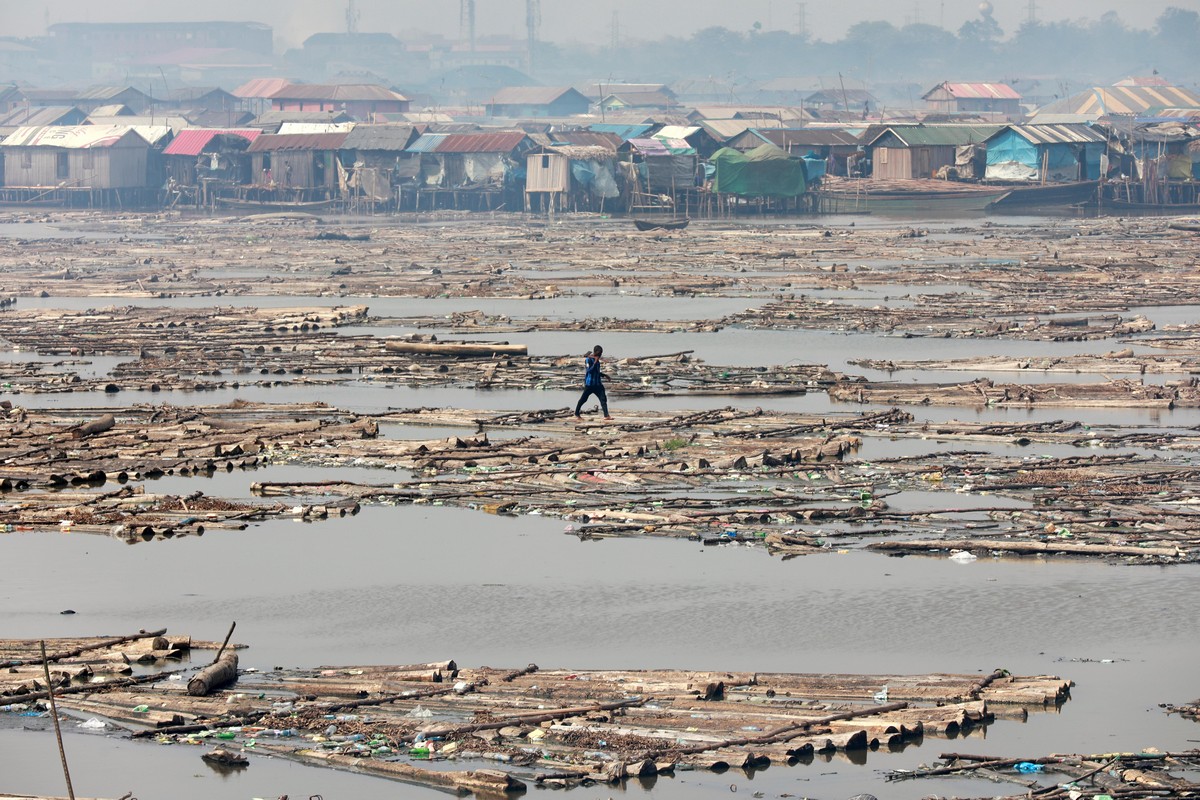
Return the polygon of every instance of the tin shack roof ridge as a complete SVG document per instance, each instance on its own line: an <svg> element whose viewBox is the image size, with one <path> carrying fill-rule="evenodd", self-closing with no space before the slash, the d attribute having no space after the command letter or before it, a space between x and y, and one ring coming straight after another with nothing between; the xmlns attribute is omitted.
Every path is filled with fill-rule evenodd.
<svg viewBox="0 0 1200 800"><path fill-rule="evenodd" d="M258 152L320 150L337 150L341 149L348 133L325 133L321 134L263 134L253 141L247 151L254 153Z"/></svg>

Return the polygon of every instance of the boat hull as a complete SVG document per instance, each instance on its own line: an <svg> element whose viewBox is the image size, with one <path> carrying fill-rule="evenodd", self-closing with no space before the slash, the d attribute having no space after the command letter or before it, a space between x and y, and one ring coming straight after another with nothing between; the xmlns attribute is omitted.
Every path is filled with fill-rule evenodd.
<svg viewBox="0 0 1200 800"><path fill-rule="evenodd" d="M821 192L819 209L826 213L843 213L858 212L903 214L913 212L960 212L983 211L1009 194L1011 190L1007 188L994 190L949 191L855 192Z"/></svg>

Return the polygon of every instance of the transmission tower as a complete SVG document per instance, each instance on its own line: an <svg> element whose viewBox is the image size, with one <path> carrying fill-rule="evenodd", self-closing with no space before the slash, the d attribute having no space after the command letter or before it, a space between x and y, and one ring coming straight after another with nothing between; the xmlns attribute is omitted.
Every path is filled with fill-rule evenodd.
<svg viewBox="0 0 1200 800"><path fill-rule="evenodd" d="M535 51L538 40L538 35L541 23L541 13L540 0L526 0L526 22L530 68L533 68L535 57Z"/></svg>
<svg viewBox="0 0 1200 800"><path fill-rule="evenodd" d="M1038 21L1037 16L1037 10L1038 8L1036 0L1028 0L1027 13L1027 22L1031 25L1036 25Z"/></svg>
<svg viewBox="0 0 1200 800"><path fill-rule="evenodd" d="M360 13L356 6L355 0L348 0L345 13L346 27L347 34L354 34L358 33L358 25L360 17Z"/></svg>
<svg viewBox="0 0 1200 800"><path fill-rule="evenodd" d="M796 3L797 9L797 32L800 37L804 37L807 33L806 16L806 3L802 2Z"/></svg>
<svg viewBox="0 0 1200 800"><path fill-rule="evenodd" d="M620 28L619 11L615 10L612 12L611 25L611 47L614 51L618 49L620 44Z"/></svg>
<svg viewBox="0 0 1200 800"><path fill-rule="evenodd" d="M475 0L460 0L460 39L466 39L469 43L470 49L473 53L476 48L476 4Z"/></svg>

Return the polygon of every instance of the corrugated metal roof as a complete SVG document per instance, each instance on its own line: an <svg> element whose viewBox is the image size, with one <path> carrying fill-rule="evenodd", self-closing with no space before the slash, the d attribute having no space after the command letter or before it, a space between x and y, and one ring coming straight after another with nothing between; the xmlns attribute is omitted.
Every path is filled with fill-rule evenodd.
<svg viewBox="0 0 1200 800"><path fill-rule="evenodd" d="M866 145L872 145L890 132L907 146L958 146L982 142L989 138L1005 126L1001 125L915 125L905 126L897 125L885 127L867 141Z"/></svg>
<svg viewBox="0 0 1200 800"><path fill-rule="evenodd" d="M1007 126L1014 132L1031 143L1036 144L1088 143L1107 142L1107 137L1087 124L1028 124Z"/></svg>
<svg viewBox="0 0 1200 800"><path fill-rule="evenodd" d="M198 156L216 135L235 135L243 138L252 143L263 132L259 129L200 129L194 128L180 131L174 140L163 151L164 155Z"/></svg>
<svg viewBox="0 0 1200 800"><path fill-rule="evenodd" d="M138 138L142 144L147 144L146 140L138 135L135 129L129 126L113 126L81 125L79 126L51 126L19 128L2 141L4 146L34 147L54 147L70 149L90 149L111 147L131 135Z"/></svg>
<svg viewBox="0 0 1200 800"><path fill-rule="evenodd" d="M940 89L956 99L1021 99L1021 95L1009 85L1002 83L974 82L943 82L929 92L923 97L927 98Z"/></svg>
<svg viewBox="0 0 1200 800"><path fill-rule="evenodd" d="M348 133L328 133L324 134L296 134L292 135L266 134L260 135L250 146L246 152L299 151L308 150L337 150L341 148Z"/></svg>
<svg viewBox="0 0 1200 800"><path fill-rule="evenodd" d="M87 117L88 124L106 126L133 126L155 128L167 128L175 131L179 131L192 126L188 119L181 116L153 115L128 115L106 116L92 114Z"/></svg>
<svg viewBox="0 0 1200 800"><path fill-rule="evenodd" d="M93 86L82 92L78 95L78 99L85 100L107 100L114 99L123 93L130 92L148 98L150 97L134 87L128 86Z"/></svg>
<svg viewBox="0 0 1200 800"><path fill-rule="evenodd" d="M585 147L601 147L615 152L623 140L617 134L607 132L592 131L571 131L549 134L549 138L552 144Z"/></svg>
<svg viewBox="0 0 1200 800"><path fill-rule="evenodd" d="M579 93L570 86L561 87L505 87L498 89L486 105L547 105L555 102L565 95L572 92Z"/></svg>
<svg viewBox="0 0 1200 800"><path fill-rule="evenodd" d="M523 131L502 131L498 132L464 133L451 133L437 145L435 152L440 153L509 153L517 149L527 137Z"/></svg>
<svg viewBox="0 0 1200 800"><path fill-rule="evenodd" d="M292 83L279 89L270 95L270 99L287 100L322 100L335 102L368 101L407 101L406 97L387 88L376 84L296 84Z"/></svg>
<svg viewBox="0 0 1200 800"><path fill-rule="evenodd" d="M661 91L617 91L606 95L603 99L607 104L615 100L627 107L634 108L672 108L681 105L674 97Z"/></svg>
<svg viewBox="0 0 1200 800"><path fill-rule="evenodd" d="M268 111L261 114L255 119L253 124L257 127L276 127L288 122L302 122L321 123L349 121L350 117L345 111Z"/></svg>
<svg viewBox="0 0 1200 800"><path fill-rule="evenodd" d="M594 132L615 134L623 140L626 140L640 136L650 130L654 126L647 124L628 124L606 123L590 124L588 129Z"/></svg>
<svg viewBox="0 0 1200 800"><path fill-rule="evenodd" d="M343 144L344 149L368 151L405 151L413 137L414 127L410 125L396 124L360 124L353 127Z"/></svg>
<svg viewBox="0 0 1200 800"><path fill-rule="evenodd" d="M644 155L649 156L669 156L670 152L665 142L652 138L635 138L627 140L627 144Z"/></svg>
<svg viewBox="0 0 1200 800"><path fill-rule="evenodd" d="M356 124L347 120L346 122L283 122L275 133L283 135L340 133L349 133Z"/></svg>
<svg viewBox="0 0 1200 800"><path fill-rule="evenodd" d="M704 119L699 121L699 125L707 131L716 141L726 141L735 137L750 129L780 128L784 127L784 123L778 120L746 119Z"/></svg>
<svg viewBox="0 0 1200 800"><path fill-rule="evenodd" d="M258 98L265 99L291 83L288 79L280 78L257 78L243 84L232 91L233 95L242 98Z"/></svg>
<svg viewBox="0 0 1200 800"><path fill-rule="evenodd" d="M1129 86L1125 87L1095 87L1042 107L1034 116L1035 120L1043 114L1061 115L1066 114L1086 115L1092 118L1113 114L1139 114L1162 108L1200 108L1200 95L1182 87L1174 86L1158 87Z"/></svg>
<svg viewBox="0 0 1200 800"><path fill-rule="evenodd" d="M446 133L425 133L419 137L406 148L406 152L421 153L432 153L436 151L441 142L452 134Z"/></svg>
<svg viewBox="0 0 1200 800"><path fill-rule="evenodd" d="M603 146L569 145L553 145L546 149L575 160L593 160L600 161L609 160L615 157L615 151Z"/></svg>
<svg viewBox="0 0 1200 800"><path fill-rule="evenodd" d="M75 121L82 122L85 115L78 109L71 106L26 107L22 106L14 109L6 114L0 116L0 127L38 127L61 124L64 118L75 117Z"/></svg>
<svg viewBox="0 0 1200 800"><path fill-rule="evenodd" d="M667 125L652 135L652 138L661 139L676 139L683 140L693 135L702 129L697 126L689 126Z"/></svg>
<svg viewBox="0 0 1200 800"><path fill-rule="evenodd" d="M834 128L806 128L789 129L751 129L746 132L762 141L771 143L784 149L800 147L850 146L857 146L858 138L849 132Z"/></svg>

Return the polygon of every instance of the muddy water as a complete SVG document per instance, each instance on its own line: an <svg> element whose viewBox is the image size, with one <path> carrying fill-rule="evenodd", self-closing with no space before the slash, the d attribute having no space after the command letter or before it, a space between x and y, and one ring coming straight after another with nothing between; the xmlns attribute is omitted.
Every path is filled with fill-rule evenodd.
<svg viewBox="0 0 1200 800"><path fill-rule="evenodd" d="M463 509L408 507L366 509L359 516L315 525L286 522L133 546L106 537L21 533L0 537L5 563L54 563L53 582L40 570L14 570L0 588L4 636L63 636L161 625L197 636L217 637L222 620L238 620L238 638L254 645L242 656L245 666L391 662L454 657L463 663L606 667L675 667L745 670L880 672L990 672L995 666L1026 674L1060 674L1078 681L1073 700L1057 713L1032 715L1026 724L1002 721L960 745L932 739L901 754L870 753L866 770L838 761L759 772L752 786L773 793L801 790L829 798L877 787L879 770L912 766L950 748L1014 756L1054 751L1101 752L1150 746L1181 749L1199 733L1194 724L1161 714L1156 703L1190 700L1197 692L1190 668L1200 654L1200 619L1189 611L1198 598L1194 568L1133 568L1065 561L992 559L963 565L941 558L892 558L860 552L782 561L753 546L702 547L696 543L658 540L579 541L552 518L495 518ZM384 796L351 778L256 760L243 775L216 780L189 747L138 753L138 745L74 736L68 739L84 776L111 758L131 764L127 776L150 774L147 786L131 784L140 797L209 797L219 782L233 796L274 796L259 788L265 775L299 795L320 790L327 796ZM655 797L685 797L751 785L739 774L682 773L653 784ZM5 790L48 791L55 787L52 768L6 770ZM54 764L50 737L4 735L3 753L29 752L34 761ZM874 792L882 797L918 798L936 787L913 783ZM77 792L108 791L102 785L77 782ZM155 790L159 777L175 779L173 791ZM400 789L399 796L427 795L427 791ZM571 796L608 797L609 789Z"/></svg>
<svg viewBox="0 0 1200 800"><path fill-rule="evenodd" d="M235 618L247 666L409 662L452 657L466 664L851 672L1052 673L1077 680L1073 699L1058 712L1032 714L1026 724L1003 720L959 743L931 738L904 751L717 776L700 772L569 793L590 800L625 794L663 800L729 796L731 790L835 799L863 792L904 800L933 794L992 795L996 787L964 780L884 784L880 771L928 762L947 750L1029 757L1048 753L1191 748L1200 726L1160 713L1157 703L1189 701L1198 694L1193 665L1200 659L1197 567L1136 568L1046 559L984 559L964 565L941 558L893 558L857 551L782 561L753 546L719 546L659 539L580 541L549 517L503 518L452 508L383 506L316 524L286 521L133 545L98 535L29 533L0 534L0 637L88 635L160 626L199 637L218 638ZM222 776L201 763L198 748L134 743L70 730L67 744L78 794L116 797L131 788L139 798L294 797L419 798L438 796L430 790L256 757L246 771ZM754 331L732 328L713 334L540 333L495 337L527 342L537 354L578 353L600 341L615 358L686 350L717 364L827 363L834 370L887 378L846 364L851 358L955 358L981 355L1048 356L1113 350L1120 343L921 339L806 331ZM236 400L317 401L360 411L439 405L484 409L562 408L574 402L574 392L394 388L366 381L349 385L257 387L213 391L2 396L32 407L119 408L133 403L216 404ZM549 314L683 320L714 317L751 307L763 299L632 298L607 293L593 298L476 301L363 298L191 298L166 303L189 307L237 304L273 306L366 304L385 316L440 315L477 308L516 317ZM1167 429L1200 425L1200 410L917 408L907 409L926 421L1030 422L1069 419L1093 425L1134 424ZM63 793L51 736L4 728L32 721L0 714L0 791ZM264 479L394 481L406 477L397 471L276 465L260 470L147 482L147 490L245 497L251 481ZM867 411L876 407L830 403L824 392L795 397L622 398L614 392L615 412L738 407L821 413ZM862 461L958 449L1032 457L1086 454L1070 446L893 440L880 430L855 455ZM887 502L908 510L1009 503L1002 498L904 491ZM835 301L888 304L926 289L888 286L832 293ZM127 304L119 298L21 299L18 307L99 307ZM947 238L957 223L850 218L814 224L917 225ZM474 433L455 429L392 426L383 435L416 439ZM1194 309L1137 309L1161 324L1187 321ZM954 373L896 373L897 380L956 381ZM94 358L93 374L104 374L112 362Z"/></svg>

